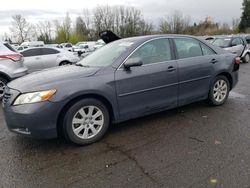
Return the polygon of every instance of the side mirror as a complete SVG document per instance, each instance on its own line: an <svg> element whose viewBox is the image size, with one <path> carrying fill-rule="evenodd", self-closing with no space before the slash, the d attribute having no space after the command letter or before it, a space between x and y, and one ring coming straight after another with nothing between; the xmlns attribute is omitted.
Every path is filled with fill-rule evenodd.
<svg viewBox="0 0 250 188"><path fill-rule="evenodd" d="M234 43L233 43L232 42L231 47L234 47L238 45Z"/></svg>
<svg viewBox="0 0 250 188"><path fill-rule="evenodd" d="M125 65L123 65L126 70L128 70L132 67L141 66L143 65L143 63L141 59L142 58L130 58L132 59L128 59L124 64Z"/></svg>

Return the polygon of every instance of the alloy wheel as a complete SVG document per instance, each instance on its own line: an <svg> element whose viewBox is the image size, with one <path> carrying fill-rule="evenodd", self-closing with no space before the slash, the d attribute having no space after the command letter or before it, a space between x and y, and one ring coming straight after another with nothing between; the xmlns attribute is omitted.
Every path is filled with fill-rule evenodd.
<svg viewBox="0 0 250 188"><path fill-rule="evenodd" d="M220 103L221 102L227 97L228 90L228 86L225 80L220 79L220 80L217 81L214 85L213 92L213 96L215 100L216 101Z"/></svg>
<svg viewBox="0 0 250 188"><path fill-rule="evenodd" d="M94 106L85 106L76 112L73 118L72 123L72 129L74 134L78 137L82 139L89 139L94 137L99 133L102 128L104 124L104 115L103 113L98 107Z"/></svg>
<svg viewBox="0 0 250 188"><path fill-rule="evenodd" d="M4 94L4 90L6 86L6 84L2 81L0 79L0 100L2 98Z"/></svg>

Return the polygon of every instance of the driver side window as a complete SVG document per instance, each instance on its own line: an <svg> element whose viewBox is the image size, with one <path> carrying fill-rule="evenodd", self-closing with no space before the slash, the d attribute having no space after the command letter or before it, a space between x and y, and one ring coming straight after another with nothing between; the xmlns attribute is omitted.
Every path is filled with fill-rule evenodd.
<svg viewBox="0 0 250 188"><path fill-rule="evenodd" d="M129 59L134 58L139 58L142 60L143 64L150 64L168 61L171 60L172 60L170 44L169 40L164 38L165 39L158 39L148 42L135 51L130 57Z"/></svg>
<svg viewBox="0 0 250 188"><path fill-rule="evenodd" d="M235 38L232 42L232 46L235 46L243 44L242 43L240 39L239 38Z"/></svg>

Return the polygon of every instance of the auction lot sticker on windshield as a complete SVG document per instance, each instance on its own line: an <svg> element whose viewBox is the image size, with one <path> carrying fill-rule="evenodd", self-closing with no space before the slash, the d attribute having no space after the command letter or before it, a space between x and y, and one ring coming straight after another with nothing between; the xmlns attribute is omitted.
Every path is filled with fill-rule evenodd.
<svg viewBox="0 0 250 188"><path fill-rule="evenodd" d="M132 42L123 42L120 44L118 45L121 46L129 47L134 43Z"/></svg>

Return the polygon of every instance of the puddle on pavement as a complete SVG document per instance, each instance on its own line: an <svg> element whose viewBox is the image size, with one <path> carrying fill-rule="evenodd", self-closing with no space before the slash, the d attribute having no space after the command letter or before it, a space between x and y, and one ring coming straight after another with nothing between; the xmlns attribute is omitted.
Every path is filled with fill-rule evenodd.
<svg viewBox="0 0 250 188"><path fill-rule="evenodd" d="M229 95L229 98L246 98L246 96L242 94L232 91L231 91Z"/></svg>

